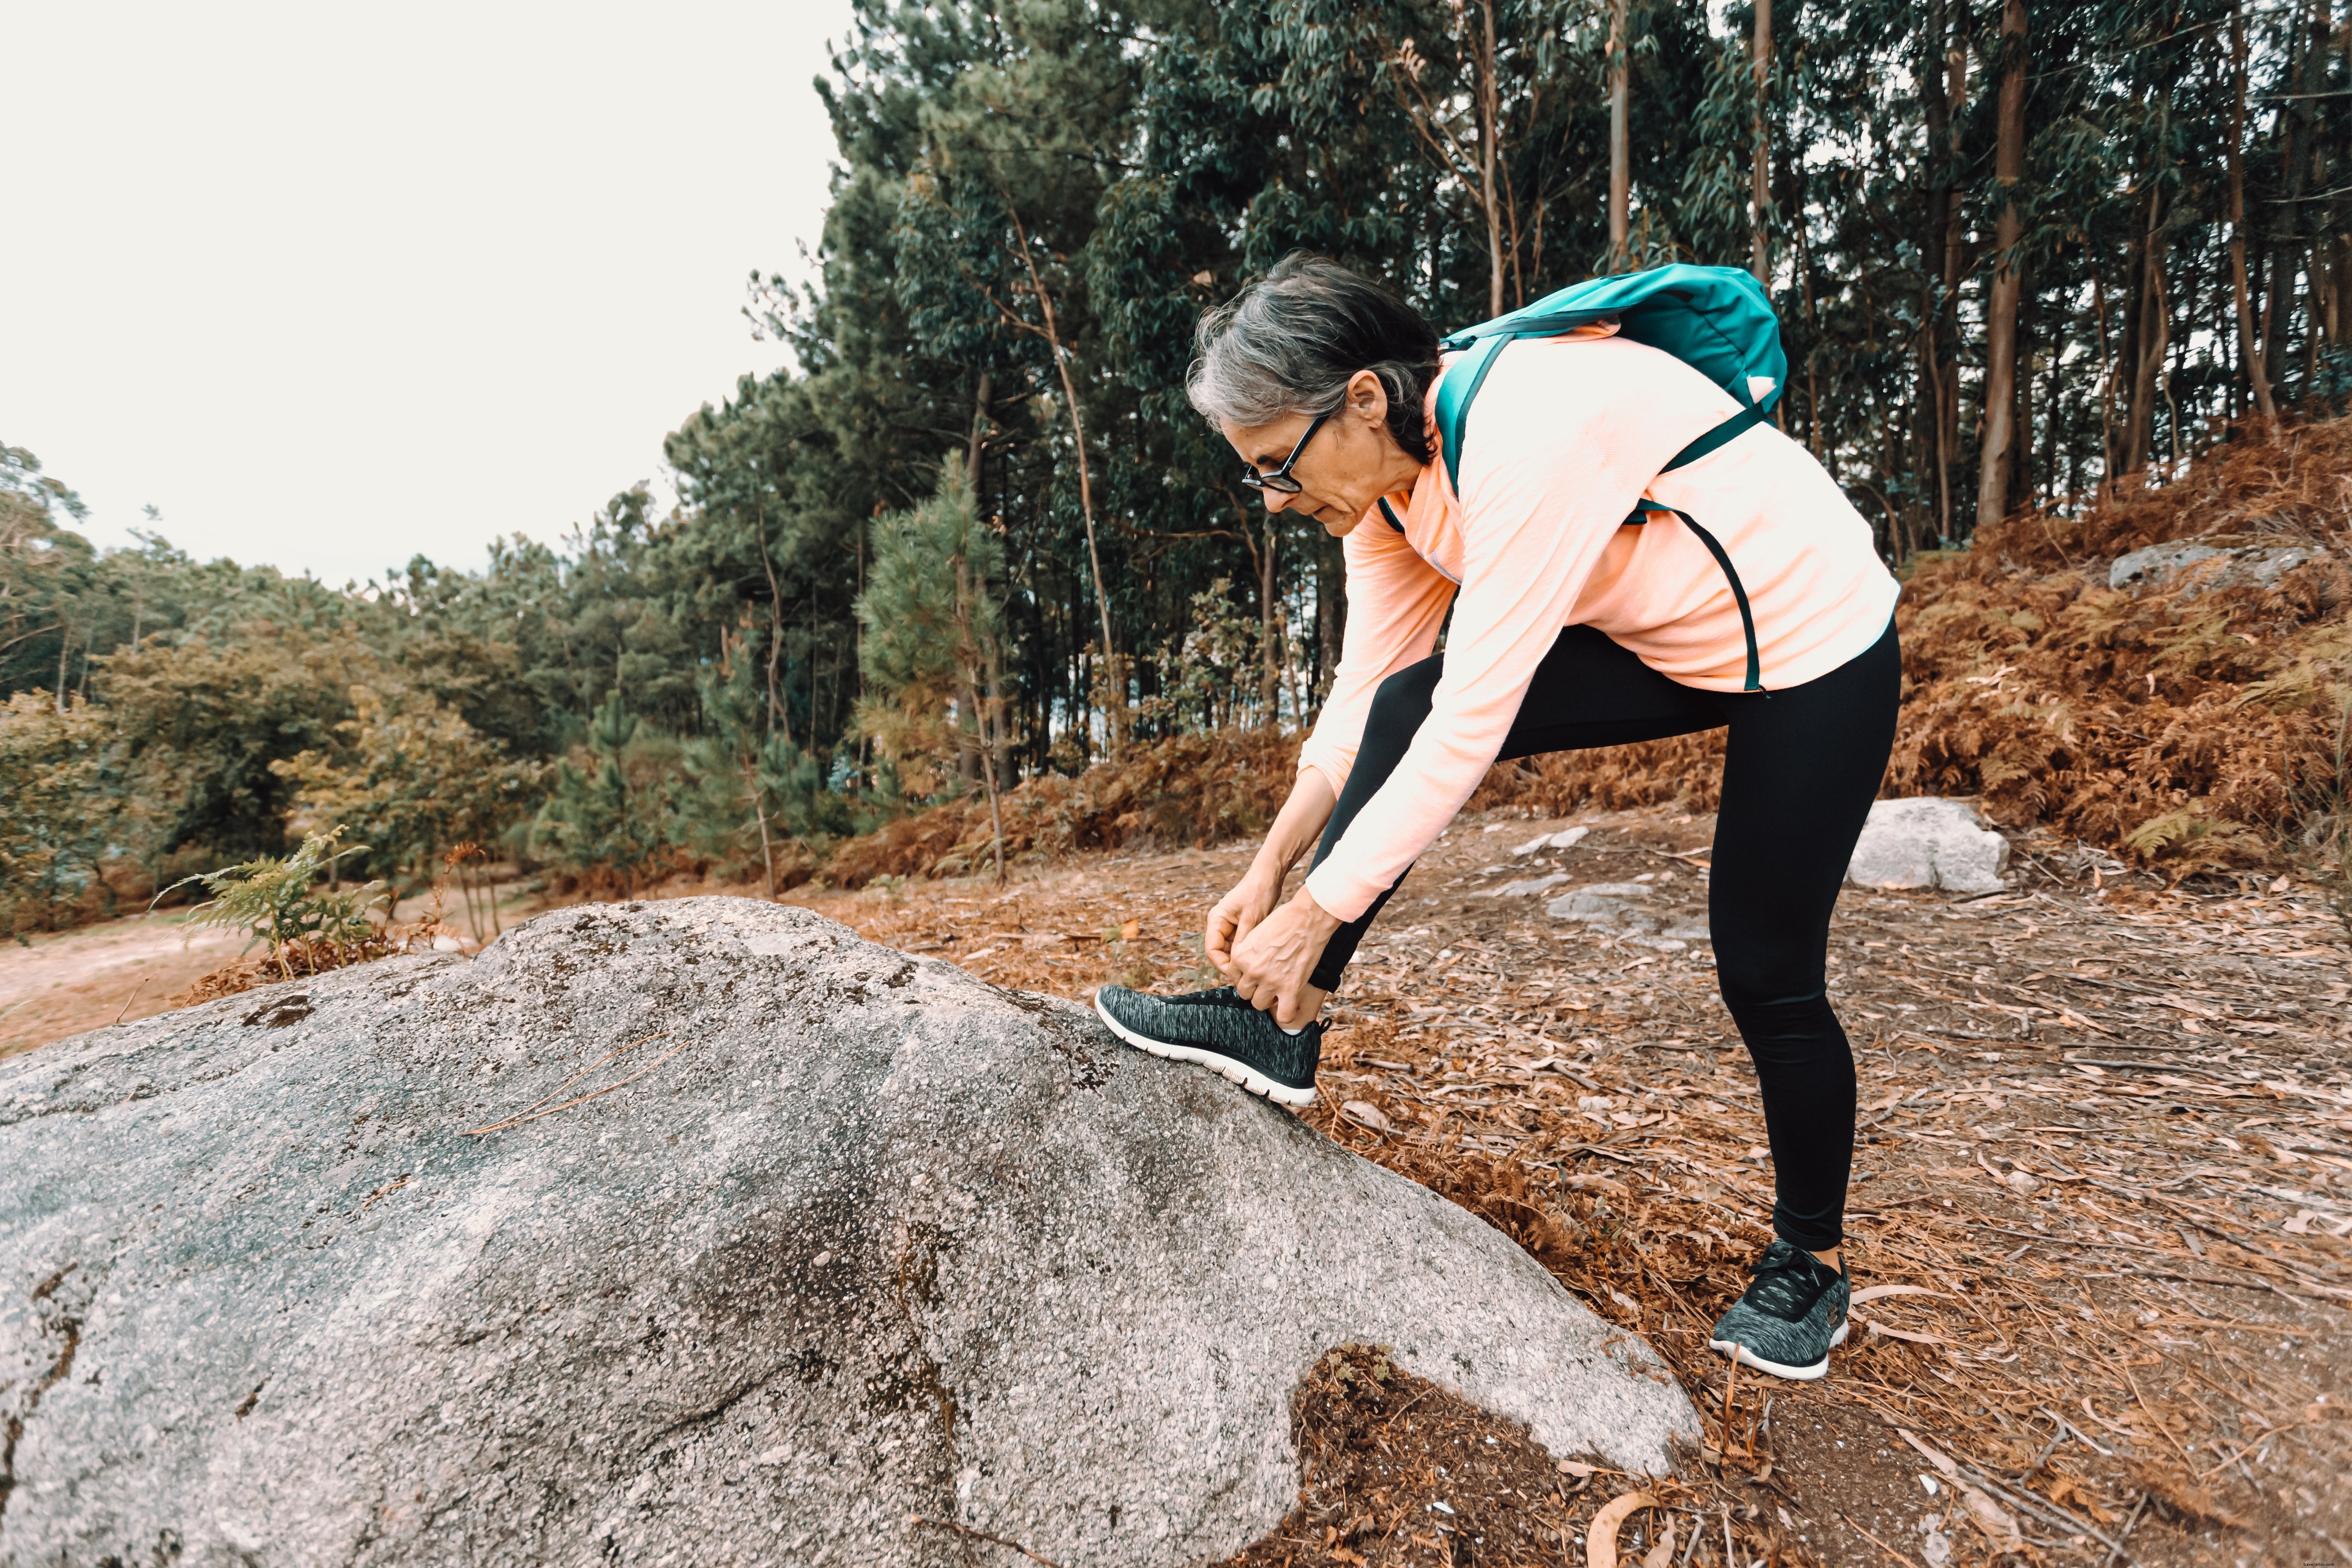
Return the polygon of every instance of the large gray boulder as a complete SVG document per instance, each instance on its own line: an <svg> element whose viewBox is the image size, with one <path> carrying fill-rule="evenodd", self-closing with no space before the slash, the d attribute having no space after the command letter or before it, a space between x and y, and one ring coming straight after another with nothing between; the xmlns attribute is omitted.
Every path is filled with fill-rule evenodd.
<svg viewBox="0 0 2352 1568"><path fill-rule="evenodd" d="M1934 889L1971 894L2000 891L2007 884L2003 878L2011 846L1968 801L1941 797L1913 797L1874 802L1850 860L1847 879L1857 886L1878 889Z"/></svg>
<svg viewBox="0 0 2352 1568"><path fill-rule="evenodd" d="M1696 1415L1649 1349L1596 1320L1504 1236L1213 1075L1126 1050L1074 1005L1013 993L876 945L807 912L728 899L571 909L539 918L477 958L399 958L63 1041L0 1068L0 1563L963 1563L971 1541L914 1513L1003 1534L1064 1563L1164 1565L1212 1560L1267 1531L1296 1493L1288 1396L1320 1352L1349 1340L1392 1344L1402 1364L1525 1422L1552 1449L1657 1471Z"/></svg>

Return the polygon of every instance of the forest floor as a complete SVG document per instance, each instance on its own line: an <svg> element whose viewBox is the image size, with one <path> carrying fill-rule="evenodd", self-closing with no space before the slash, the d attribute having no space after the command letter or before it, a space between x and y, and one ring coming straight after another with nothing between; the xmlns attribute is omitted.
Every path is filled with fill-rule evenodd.
<svg viewBox="0 0 2352 1568"><path fill-rule="evenodd" d="M245 941L241 933L186 927L184 911L124 918L67 931L28 937L20 942L0 944L0 1058L58 1038L170 1010L177 994L234 956Z"/></svg>
<svg viewBox="0 0 2352 1568"><path fill-rule="evenodd" d="M1512 852L1570 822L1465 816L1423 859L1337 1003L1311 1123L1341 1144L1459 1201L1522 1243L1596 1312L1659 1349L1704 1415L1706 1442L1668 1478L1631 1478L1535 1447L1523 1433L1360 1350L1319 1364L1293 1402L1304 1480L1297 1511L1235 1562L1266 1565L1580 1563L1596 1510L1640 1488L1656 1505L1624 1517L1616 1542L1652 1568L1738 1568L1811 1563L1967 1568L2002 1552L2054 1563L2352 1565L2352 943L2320 891L2282 879L2168 889L2056 839L2020 838L2011 891L1985 898L1846 890L1832 934L1832 994L1856 1045L1864 1111L1849 1226L1855 1333L1817 1384L1730 1375L1705 1338L1767 1239L1771 1180L1753 1075L1714 991L1711 950L1549 919L1544 895L1496 895L1514 879L1647 883L1653 909L1703 920L1709 821L1655 810L1578 816L1592 831L1566 851ZM1170 990L1215 983L1200 954L1199 921L1253 852L1251 848L1085 855L987 879L899 881L789 896L883 942L944 958L994 984L1083 998L1106 979ZM115 922L0 952L0 1054L153 1010L235 949L161 919Z"/></svg>
<svg viewBox="0 0 2352 1568"><path fill-rule="evenodd" d="M2352 1092L2347 928L2316 889L2264 882L2200 894L2102 874L2070 843L2021 841L2012 891L1990 897L1846 891L1832 935L1832 994L1857 1046L1864 1116L1850 1221L1854 1335L1816 1384L1728 1373L1706 1335L1767 1239L1771 1181L1753 1075L1715 991L1707 944L1661 952L1545 916L1545 896L1495 897L1497 885L1558 869L1574 885L1643 880L1662 905L1701 920L1710 820L1652 812L1583 816L1592 833L1568 851L1514 856L1513 847L1569 822L1462 819L1423 859L1366 947L1339 1007L1309 1121L1343 1145L1449 1194L1520 1240L1597 1313L1647 1338L1675 1366L1706 1422L1706 1442L1620 1531L1649 1566L1807 1562L1946 1568L2011 1552L2065 1563L2352 1564ZM1428 1388L1403 1398L1328 1362L1294 1402L1305 1479L1298 1512L1237 1562L1309 1564L1577 1562L1597 1508L1643 1482L1541 1454L1521 1434ZM1097 857L1018 871L1005 889L976 878L792 896L879 941L948 959L994 984L1083 998L1106 979L1175 990L1214 982L1199 954L1201 916L1248 862L1246 847Z"/></svg>

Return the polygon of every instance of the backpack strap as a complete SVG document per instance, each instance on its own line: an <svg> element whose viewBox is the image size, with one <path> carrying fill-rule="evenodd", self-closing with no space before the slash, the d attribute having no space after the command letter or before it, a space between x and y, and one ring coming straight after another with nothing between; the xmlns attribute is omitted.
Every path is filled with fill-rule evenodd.
<svg viewBox="0 0 2352 1568"><path fill-rule="evenodd" d="M1741 617L1748 658L1743 691L1761 692L1759 648L1750 604L1727 551L1714 536L1687 513L1644 497L1637 500L1634 512L1626 519L1626 525L1638 525L1647 521L1645 514L1671 515L1680 520L1706 548L1725 575Z"/></svg>
<svg viewBox="0 0 2352 1568"><path fill-rule="evenodd" d="M1661 468L1661 472L1668 472L1696 461L1720 447L1755 426L1769 423L1769 416L1751 402L1744 410L1714 426L1680 450Z"/></svg>
<svg viewBox="0 0 2352 1568"><path fill-rule="evenodd" d="M1441 377L1434 413L1449 481L1459 497L1459 464L1468 409L1502 350L1515 336L1505 331L1479 339ZM1672 514L1681 520L1709 551L1727 579L1741 617L1747 647L1747 669L1743 690L1762 692L1759 645L1748 599L1726 551L1717 540L1686 513L1643 497L1625 523L1638 526L1648 513ZM1745 405L1741 411L1707 430L1672 457L1659 472L1668 472L1700 459L1770 417L1741 389L1734 389ZM1390 525L1401 533L1404 531L1383 498L1380 506Z"/></svg>
<svg viewBox="0 0 2352 1568"><path fill-rule="evenodd" d="M1442 374L1436 400L1435 416L1444 461L1450 482L1459 496L1459 461L1467 411L1500 352L1513 339L1507 334L1496 334L1477 340L1462 358Z"/></svg>

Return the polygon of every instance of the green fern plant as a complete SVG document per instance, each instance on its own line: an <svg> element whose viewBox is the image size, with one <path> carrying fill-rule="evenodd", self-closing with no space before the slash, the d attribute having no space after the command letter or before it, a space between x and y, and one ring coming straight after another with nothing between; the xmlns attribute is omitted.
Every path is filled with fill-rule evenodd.
<svg viewBox="0 0 2352 1568"><path fill-rule="evenodd" d="M324 834L307 835L294 855L285 858L264 857L186 878L156 894L156 900L191 883L200 883L211 896L190 911L193 925L237 929L248 933L247 951L256 942L268 942L271 958L287 980L295 977L289 952L299 944L306 950L321 943L333 949L339 962L380 937L365 912L383 887L375 880L345 889L318 887L320 876L341 855L361 852L367 847L341 845L341 826Z"/></svg>

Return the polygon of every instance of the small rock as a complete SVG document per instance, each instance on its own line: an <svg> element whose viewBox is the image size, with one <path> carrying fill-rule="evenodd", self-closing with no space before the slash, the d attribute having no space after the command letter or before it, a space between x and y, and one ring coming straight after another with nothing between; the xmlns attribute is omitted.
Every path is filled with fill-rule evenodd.
<svg viewBox="0 0 2352 1568"><path fill-rule="evenodd" d="M1666 937L1689 942L1711 942L1710 927L1704 919L1685 918L1667 926L1661 934Z"/></svg>
<svg viewBox="0 0 2352 1568"><path fill-rule="evenodd" d="M1545 892L1569 879L1565 874L1554 873L1537 878L1514 880L1485 891L1482 896L1494 897L1510 897L1528 896Z"/></svg>
<svg viewBox="0 0 2352 1568"><path fill-rule="evenodd" d="M463 951L464 943L458 937L445 933L436 937L433 942L433 950L437 952L457 952Z"/></svg>
<svg viewBox="0 0 2352 1568"><path fill-rule="evenodd" d="M1979 893L1999 891L2007 885L2001 876L2011 853L2008 840L1989 826L1974 806L1966 802L1937 796L1874 802L1850 861L1847 879L1859 886L1881 889L1937 888L1957 892Z"/></svg>
<svg viewBox="0 0 2352 1568"><path fill-rule="evenodd" d="M1625 900L1645 899L1653 889L1644 884L1628 882L1594 884L1573 890L1547 905L1547 912L1555 918L1606 924L1617 921L1625 911Z"/></svg>
<svg viewBox="0 0 2352 1568"><path fill-rule="evenodd" d="M1685 951L1688 945L1686 942L1667 936L1638 932L1622 938L1624 944L1664 952L1676 952Z"/></svg>
<svg viewBox="0 0 2352 1568"><path fill-rule="evenodd" d="M2042 1184L2037 1177L2028 1171L2018 1169L2011 1171L2005 1180L2011 1190L2021 1197L2029 1197L2038 1191Z"/></svg>
<svg viewBox="0 0 2352 1568"><path fill-rule="evenodd" d="M2211 546L2191 543L2174 543L2151 546L2119 556L2109 569L2109 589L2118 591L2153 586L2198 563L2221 556L2224 552Z"/></svg>
<svg viewBox="0 0 2352 1568"><path fill-rule="evenodd" d="M2146 591L2159 588L2195 568L2197 579L2189 585L2188 595L2220 587L2250 585L2270 588L2286 573L2317 557L2320 552L2307 546L2247 546L2227 549L2195 543L2176 542L2147 547L2118 557L2109 568L2109 587L2116 591Z"/></svg>
<svg viewBox="0 0 2352 1568"><path fill-rule="evenodd" d="M1587 826L1579 826L1535 838L1514 847L1511 852L1515 856L1525 856L1544 849L1567 849L1586 837L1591 830Z"/></svg>

